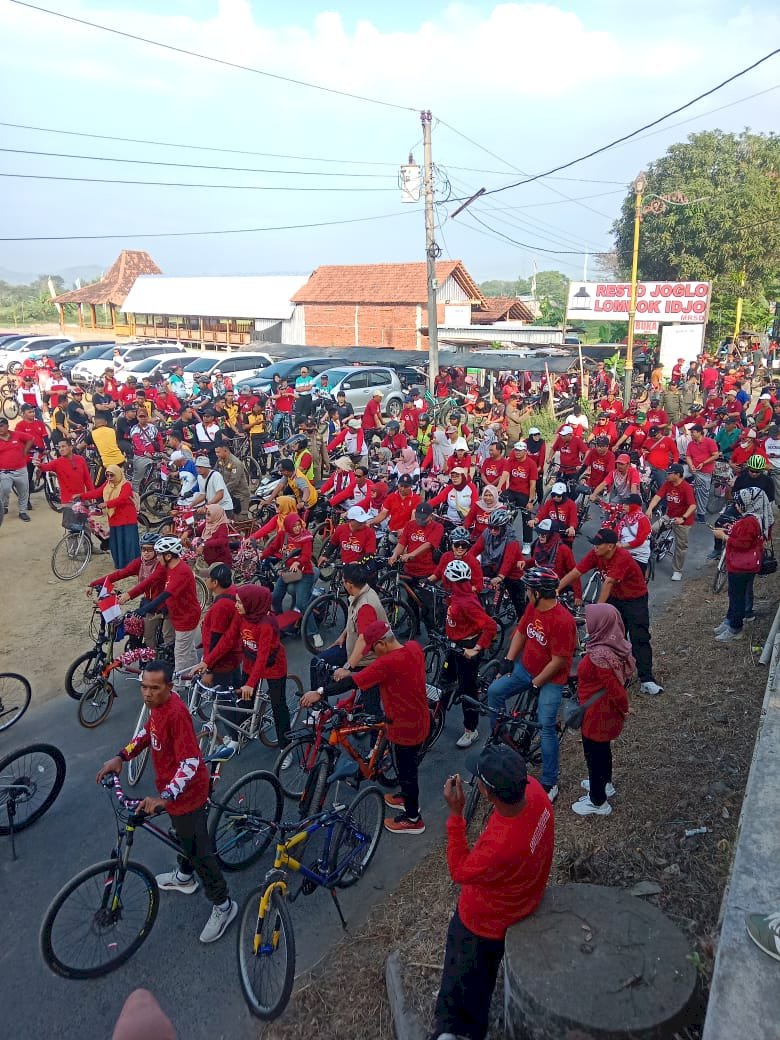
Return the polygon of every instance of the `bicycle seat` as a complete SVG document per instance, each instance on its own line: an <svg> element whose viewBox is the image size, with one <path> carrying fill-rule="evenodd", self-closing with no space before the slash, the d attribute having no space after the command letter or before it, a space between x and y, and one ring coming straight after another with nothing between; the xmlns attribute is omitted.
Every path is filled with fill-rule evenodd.
<svg viewBox="0 0 780 1040"><path fill-rule="evenodd" d="M236 745L223 745L203 759L206 764L215 763L224 763L230 760L236 753L237 749Z"/></svg>

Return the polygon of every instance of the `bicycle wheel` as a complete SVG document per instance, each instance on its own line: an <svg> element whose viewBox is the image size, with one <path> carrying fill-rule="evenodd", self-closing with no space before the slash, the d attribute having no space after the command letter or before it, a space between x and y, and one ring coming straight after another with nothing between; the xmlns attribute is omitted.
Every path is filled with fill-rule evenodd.
<svg viewBox="0 0 780 1040"><path fill-rule="evenodd" d="M476 696L483 704L487 705L487 692L490 685L498 676L500 664L499 659L495 658L486 663L479 671L477 679L477 687Z"/></svg>
<svg viewBox="0 0 780 1040"><path fill-rule="evenodd" d="M275 776L267 771L253 771L240 778L231 786L219 802L214 802L216 809L209 822L208 831L214 847L216 858L221 867L229 871L242 870L257 862L268 847L276 832L276 828L282 816L283 798L281 787Z"/></svg>
<svg viewBox="0 0 780 1040"><path fill-rule="evenodd" d="M655 578L655 554L653 549L651 552L647 562L646 573L645 577L647 581L653 581Z"/></svg>
<svg viewBox="0 0 780 1040"><path fill-rule="evenodd" d="M97 651L93 649L82 654L70 665L65 678L65 689L69 696L76 700L80 700L83 695L100 675L104 663L102 655L98 655Z"/></svg>
<svg viewBox="0 0 780 1040"><path fill-rule="evenodd" d="M344 822L337 827L332 841L329 873L340 872L340 877L334 884L339 888L348 888L358 882L368 868L378 846L384 827L385 807L383 794L378 786L369 786L359 792L346 811Z"/></svg>
<svg viewBox="0 0 780 1040"><path fill-rule="evenodd" d="M492 642L485 652L485 660L488 662L499 658L504 647L506 639L507 628L504 622L499 618L493 618L497 625L497 631Z"/></svg>
<svg viewBox="0 0 780 1040"><path fill-rule="evenodd" d="M295 944L293 927L285 896L276 887L270 891L268 900L264 907L265 887L260 887L250 894L244 906L238 931L238 958L241 987L250 1010L256 1016L264 1020L273 1020L283 1012L290 998L295 974Z"/></svg>
<svg viewBox="0 0 780 1040"><path fill-rule="evenodd" d="M470 823L474 816L481 797L481 793L476 775L471 780L470 790L466 799L464 810L464 818L467 825Z"/></svg>
<svg viewBox="0 0 780 1040"><path fill-rule="evenodd" d="M40 939L41 953L46 964L56 974L72 979L96 978L107 974L119 967L138 949L148 936L157 916L159 905L159 890L153 874L142 864L130 861L124 869L116 858L91 865L71 879L52 901L41 924Z"/></svg>
<svg viewBox="0 0 780 1040"><path fill-rule="evenodd" d="M106 679L100 676L86 690L79 701L78 716L79 723L86 728L96 728L106 719L112 708L116 695L113 685Z"/></svg>
<svg viewBox="0 0 780 1040"><path fill-rule="evenodd" d="M56 577L62 580L73 580L82 574L91 559L92 547L90 536L84 531L68 532L56 545L51 558L51 568Z"/></svg>
<svg viewBox="0 0 780 1040"><path fill-rule="evenodd" d="M431 685L437 686L439 682L443 668L446 654L443 649L436 644L428 644L423 648L425 667L426 681Z"/></svg>
<svg viewBox="0 0 780 1040"><path fill-rule="evenodd" d="M660 534L657 544L656 551L656 557L659 562L664 559L671 556L674 550L674 536L672 530L668 530Z"/></svg>
<svg viewBox="0 0 780 1040"><path fill-rule="evenodd" d="M285 684L285 699L290 720L290 730L294 729L301 713L300 701L303 694L303 685L300 679L294 675L288 675ZM276 749L279 745L279 736L277 732L270 699L261 722L259 736L260 740L267 747Z"/></svg>
<svg viewBox="0 0 780 1040"><path fill-rule="evenodd" d="M304 612L301 623L301 631L304 644L310 654L317 654L319 650L332 645L345 629L347 618L347 605L344 599L333 593L327 593L311 601ZM315 641L318 635L320 640Z"/></svg>
<svg viewBox="0 0 780 1040"><path fill-rule="evenodd" d="M17 832L32 824L48 810L56 799L63 785L66 772L66 764L62 752L53 745L38 743L19 749L0 760L0 810L6 810L0 817L7 822L0 823L0 835L7 835L11 832L8 820L8 807L13 794L14 809L13 830Z"/></svg>
<svg viewBox="0 0 780 1040"><path fill-rule="evenodd" d="M717 567L713 581L713 591L717 593L721 592L725 586L727 581L727 573L725 567L725 559L722 555Z"/></svg>
<svg viewBox="0 0 780 1040"><path fill-rule="evenodd" d="M19 414L19 406L17 402L14 398L4 398L2 404L2 415L10 421L16 418Z"/></svg>
<svg viewBox="0 0 780 1040"><path fill-rule="evenodd" d="M306 779L303 792L299 801L299 815L302 820L310 817L322 811L324 806L327 792L327 783L331 767L332 760L325 756L319 756L314 766Z"/></svg>
<svg viewBox="0 0 780 1040"><path fill-rule="evenodd" d="M195 576L194 574L197 598L201 608L201 613L211 603L211 595L203 579L196 574Z"/></svg>
<svg viewBox="0 0 780 1040"><path fill-rule="evenodd" d="M140 509L146 516L161 519L168 516L176 502L177 496L163 490L162 483L152 485L140 498Z"/></svg>
<svg viewBox="0 0 780 1040"><path fill-rule="evenodd" d="M147 764L149 753L149 748L147 747L136 756L128 761L127 770L127 780L128 786L135 786L140 780ZM137 737L142 730L146 727L150 716L150 709L144 704L140 712L133 734L133 740Z"/></svg>
<svg viewBox="0 0 780 1040"><path fill-rule="evenodd" d="M334 526L332 520L326 520L314 526L311 532L313 540L313 556L316 562L319 557L333 532Z"/></svg>
<svg viewBox="0 0 780 1040"><path fill-rule="evenodd" d="M19 720L28 708L31 698L31 686L28 680L21 675L14 673L0 673L0 732L10 728L13 724Z"/></svg>
<svg viewBox="0 0 780 1040"><path fill-rule="evenodd" d="M404 602L391 602L383 603L389 623L395 635L401 642L405 642L416 637L419 632L419 626L417 618L411 608Z"/></svg>
<svg viewBox="0 0 780 1040"><path fill-rule="evenodd" d="M54 473L47 472L44 477L43 489L47 503L52 510L58 513L62 512L61 495L58 480Z"/></svg>
<svg viewBox="0 0 780 1040"><path fill-rule="evenodd" d="M307 779L319 758L323 756L335 757L333 750L329 745L323 744L316 748L313 731L293 741L282 750L273 766L273 771L279 782L284 795L291 800L300 801L304 793ZM283 769L284 763L289 761L290 765Z"/></svg>
<svg viewBox="0 0 780 1040"><path fill-rule="evenodd" d="M528 763L537 765L541 763L541 732L536 724L537 708L537 701L528 688L519 693L515 702L511 709L514 714L518 716L517 720L512 722L508 732L510 745L521 754Z"/></svg>

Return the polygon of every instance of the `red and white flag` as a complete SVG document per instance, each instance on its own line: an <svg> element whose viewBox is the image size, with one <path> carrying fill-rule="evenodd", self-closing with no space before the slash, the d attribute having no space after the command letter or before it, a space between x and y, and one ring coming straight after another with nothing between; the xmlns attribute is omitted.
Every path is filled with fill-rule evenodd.
<svg viewBox="0 0 780 1040"><path fill-rule="evenodd" d="M107 579L103 585L99 594L98 605L104 620L110 622L120 617L122 613L118 597L113 590L113 584Z"/></svg>

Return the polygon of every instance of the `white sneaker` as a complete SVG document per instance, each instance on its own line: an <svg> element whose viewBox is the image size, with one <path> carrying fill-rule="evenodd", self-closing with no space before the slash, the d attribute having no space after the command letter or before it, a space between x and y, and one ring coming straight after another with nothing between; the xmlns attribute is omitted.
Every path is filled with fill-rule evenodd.
<svg viewBox="0 0 780 1040"><path fill-rule="evenodd" d="M605 789L606 797L612 797L616 794L616 790L612 783L607 783ZM581 788L588 792L590 791L590 783L589 779L583 779L580 784Z"/></svg>
<svg viewBox="0 0 780 1040"><path fill-rule="evenodd" d="M682 572L676 571L674 571L671 577L672 582L673 581L681 581L682 579Z"/></svg>
<svg viewBox="0 0 780 1040"><path fill-rule="evenodd" d="M530 542L524 542L522 548L522 554L525 556L529 556L531 552L532 547Z"/></svg>
<svg viewBox="0 0 780 1040"><path fill-rule="evenodd" d="M321 635L319 633L315 633L312 638L312 642L316 649L320 649L324 646L324 642Z"/></svg>
<svg viewBox="0 0 780 1040"><path fill-rule="evenodd" d="M728 621L724 619L718 626L713 629L713 634L718 635L730 627Z"/></svg>
<svg viewBox="0 0 780 1040"><path fill-rule="evenodd" d="M559 785L556 783L550 786L546 785L542 785L551 803L555 802L558 796L559 792Z"/></svg>
<svg viewBox="0 0 780 1040"><path fill-rule="evenodd" d="M661 694L665 691L660 685L653 681L648 681L641 684L639 690L641 693L652 696L656 696Z"/></svg>
<svg viewBox="0 0 780 1040"><path fill-rule="evenodd" d="M214 904L210 916L199 937L202 943L211 943L217 940L222 936L229 925L236 918L238 911L238 905L236 901L231 899L228 908L224 910Z"/></svg>
<svg viewBox="0 0 780 1040"><path fill-rule="evenodd" d="M596 814L595 815L606 816L612 814L612 807L608 801L598 806L591 802L589 796L585 799L580 799L572 805L572 810L578 815L583 816Z"/></svg>
<svg viewBox="0 0 780 1040"><path fill-rule="evenodd" d="M199 883L197 877L193 874L189 878L180 874L177 868L175 870L157 875L156 880L159 889L167 891L177 891L183 894L193 894L199 889Z"/></svg>
<svg viewBox="0 0 780 1040"><path fill-rule="evenodd" d="M734 641L739 639L742 637L743 631L741 630L737 631L732 629L728 624L721 633L715 636L715 641L724 643Z"/></svg>
<svg viewBox="0 0 780 1040"><path fill-rule="evenodd" d="M464 749L470 747L478 740L479 736L478 730L471 731L465 730L461 737L457 740L456 745L457 748Z"/></svg>

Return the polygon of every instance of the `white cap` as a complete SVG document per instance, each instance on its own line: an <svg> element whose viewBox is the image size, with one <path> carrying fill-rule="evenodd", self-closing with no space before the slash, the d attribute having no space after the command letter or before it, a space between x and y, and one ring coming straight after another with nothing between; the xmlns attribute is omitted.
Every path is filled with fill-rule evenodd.
<svg viewBox="0 0 780 1040"><path fill-rule="evenodd" d="M521 439L514 444L514 450L523 451L527 450L527 443Z"/></svg>
<svg viewBox="0 0 780 1040"><path fill-rule="evenodd" d="M759 395L759 400L771 400L771 395L767 393L766 393Z"/></svg>
<svg viewBox="0 0 780 1040"><path fill-rule="evenodd" d="M572 435L573 431L572 427L568 425L565 425L560 429L559 433L561 436L565 436Z"/></svg>
<svg viewBox="0 0 780 1040"><path fill-rule="evenodd" d="M456 439L453 448L454 451L462 450L463 451L468 451L468 446L467 442L464 437L460 437Z"/></svg>
<svg viewBox="0 0 780 1040"><path fill-rule="evenodd" d="M556 495L563 495L567 493L567 485L562 482L557 482L551 486L551 494Z"/></svg>
<svg viewBox="0 0 780 1040"><path fill-rule="evenodd" d="M346 519L349 521L354 521L364 523L370 519L370 515L361 506L353 506L346 512Z"/></svg>
<svg viewBox="0 0 780 1040"><path fill-rule="evenodd" d="M361 429L361 420L354 418L349 419L347 424L350 428L355 429Z"/></svg>
<svg viewBox="0 0 780 1040"><path fill-rule="evenodd" d="M451 472L453 474L458 473L456 474L467 476L469 471L463 467L454 467Z"/></svg>
<svg viewBox="0 0 780 1040"><path fill-rule="evenodd" d="M530 437L530 435L539 435L540 433L540 429L536 427L531 427L528 432Z"/></svg>
<svg viewBox="0 0 780 1040"><path fill-rule="evenodd" d="M174 450L170 456L170 461L173 462L182 461L185 457L184 453L179 450Z"/></svg>
<svg viewBox="0 0 780 1040"><path fill-rule="evenodd" d="M372 395L374 397L382 397L384 396L382 391L380 390L375 390Z"/></svg>
<svg viewBox="0 0 780 1040"><path fill-rule="evenodd" d="M550 518L546 518L537 523L537 531L549 532L552 531L552 522Z"/></svg>
<svg viewBox="0 0 780 1040"><path fill-rule="evenodd" d="M753 439L757 438L757 433L755 429L750 429L747 434L747 437Z"/></svg>

